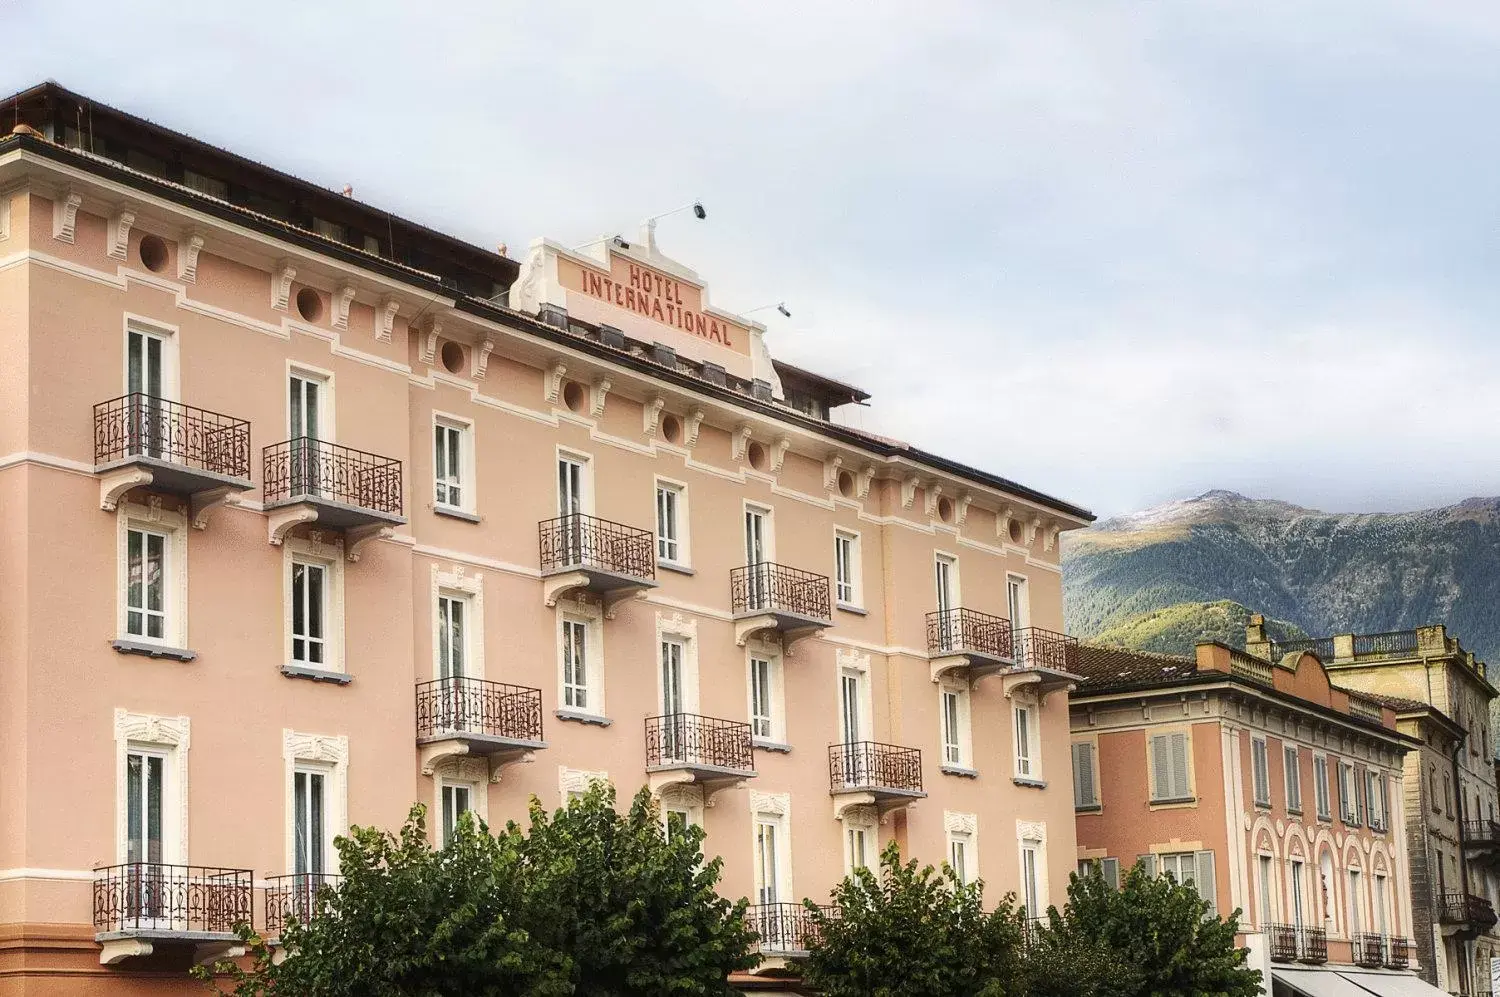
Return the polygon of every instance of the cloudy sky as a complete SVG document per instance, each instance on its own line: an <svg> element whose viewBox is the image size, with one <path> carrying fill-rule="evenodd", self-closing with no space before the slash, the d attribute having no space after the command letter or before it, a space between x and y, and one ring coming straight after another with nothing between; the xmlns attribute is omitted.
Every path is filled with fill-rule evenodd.
<svg viewBox="0 0 1500 997"><path fill-rule="evenodd" d="M1500 8L1491 0L1102 0L959 3L583 2L444 4L369 0L336 14L329 4L263 2L220 16L207 4L0 0L0 90L12 91L46 78L333 188L352 183L361 199L485 245L521 247L538 234L578 243L697 197L709 208L706 223L682 214L660 223L661 246L708 278L715 303L732 311L785 299L794 317L767 319L776 356L864 385L876 398L852 420L1111 514L1219 487L1335 510L1399 510L1500 493L1500 128Z"/></svg>

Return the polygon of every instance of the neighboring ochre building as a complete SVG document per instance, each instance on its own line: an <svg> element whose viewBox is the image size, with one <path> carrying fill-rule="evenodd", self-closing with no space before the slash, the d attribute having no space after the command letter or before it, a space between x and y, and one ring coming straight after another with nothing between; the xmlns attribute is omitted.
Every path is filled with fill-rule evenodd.
<svg viewBox="0 0 1500 997"><path fill-rule="evenodd" d="M242 918L271 933L337 865L331 842L351 824L396 826L414 799L430 804L435 839L466 809L494 822L523 817L532 794L551 807L604 778L627 796L648 783L676 818L703 824L707 851L725 856L724 892L751 898L768 971L805 946L800 909L894 838L911 855L985 878L990 902L1013 890L1037 913L1061 898L1075 859L1066 692L1076 645L1063 635L1058 533L1090 522L1089 512L1000 477L830 421L859 390L770 359L759 324L711 306L702 279L643 242L603 241L577 252L540 241L517 263L46 84L0 103L0 389L0 508L7 519L0 586L8 595L0 651L0 933L0 992L199 992L183 968L232 949L231 922Z"/></svg>
<svg viewBox="0 0 1500 997"><path fill-rule="evenodd" d="M1471 995L1490 991L1491 961L1500 954L1495 908L1500 899L1500 824L1496 818L1497 795L1491 705L1497 694L1484 666L1440 625L1376 634L1344 634L1277 644L1267 639L1262 618L1255 617L1247 629L1247 652L1272 660L1292 651L1311 650L1321 657L1334 684L1380 700L1396 710L1400 730L1420 743L1420 749L1407 755L1405 767L1405 805L1416 953L1425 979L1447 991Z"/></svg>
<svg viewBox="0 0 1500 997"><path fill-rule="evenodd" d="M1244 941L1273 996L1337 997L1358 992L1403 997L1431 991L1413 974L1412 919L1403 796L1403 759L1415 754L1416 741L1399 731L1396 710L1334 686L1315 654L1295 652L1269 662L1219 644L1204 643L1191 658L1082 646L1074 666L1083 679L1070 697L1079 867L1098 862L1107 878L1116 879L1137 862L1194 885L1221 915L1239 909Z"/></svg>

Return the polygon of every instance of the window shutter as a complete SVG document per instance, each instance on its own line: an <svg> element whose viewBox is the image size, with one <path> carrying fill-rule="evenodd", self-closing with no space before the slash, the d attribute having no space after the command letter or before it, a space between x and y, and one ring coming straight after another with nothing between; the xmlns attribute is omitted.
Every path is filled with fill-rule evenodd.
<svg viewBox="0 0 1500 997"><path fill-rule="evenodd" d="M1072 746L1075 798L1075 808L1080 808L1096 806L1097 801L1094 790L1095 785L1093 755L1093 745L1088 743L1077 743Z"/></svg>
<svg viewBox="0 0 1500 997"><path fill-rule="evenodd" d="M1148 876L1155 877L1158 873L1158 862L1156 854L1143 854L1138 856L1138 863L1143 865L1145 871Z"/></svg>
<svg viewBox="0 0 1500 997"><path fill-rule="evenodd" d="M1171 771L1172 777L1171 796L1175 798L1185 798L1190 795L1188 772L1187 735L1180 733L1171 735L1170 741L1171 749Z"/></svg>
<svg viewBox="0 0 1500 997"><path fill-rule="evenodd" d="M1151 738L1152 773L1153 789L1152 796L1156 799L1164 799L1170 796L1170 755L1167 736L1159 735Z"/></svg>
<svg viewBox="0 0 1500 997"><path fill-rule="evenodd" d="M1101 874L1107 884L1113 889L1118 890L1120 874L1119 867L1119 858L1103 858L1100 863Z"/></svg>
<svg viewBox="0 0 1500 997"><path fill-rule="evenodd" d="M1210 850L1196 852L1196 879L1195 884L1201 898L1209 904L1209 910L1217 914L1216 895L1216 884L1214 864L1214 853Z"/></svg>

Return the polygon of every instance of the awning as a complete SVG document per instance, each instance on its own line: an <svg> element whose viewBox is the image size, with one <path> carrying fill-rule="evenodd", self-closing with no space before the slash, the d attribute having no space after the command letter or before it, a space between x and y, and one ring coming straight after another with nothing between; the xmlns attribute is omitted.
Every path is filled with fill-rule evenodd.
<svg viewBox="0 0 1500 997"><path fill-rule="evenodd" d="M1272 969L1272 975L1274 980L1289 987L1305 997L1372 997L1372 991L1345 978L1340 973L1329 971Z"/></svg>
<svg viewBox="0 0 1500 997"><path fill-rule="evenodd" d="M1349 972L1341 972L1340 975L1364 988L1379 997L1447 997L1445 992L1433 986L1416 976L1407 974L1384 974Z"/></svg>

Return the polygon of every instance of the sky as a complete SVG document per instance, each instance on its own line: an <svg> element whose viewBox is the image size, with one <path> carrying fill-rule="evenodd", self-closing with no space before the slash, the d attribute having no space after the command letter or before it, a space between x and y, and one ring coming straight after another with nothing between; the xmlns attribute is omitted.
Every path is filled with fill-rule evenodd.
<svg viewBox="0 0 1500 997"><path fill-rule="evenodd" d="M875 397L848 420L1111 515L1220 487L1332 511L1401 511L1500 493L1500 128L1500 7L1491 0L1023 0L1019 2L696 2L281 3L239 5L0 0L0 89L8 93L46 79L337 190L351 183L359 199L516 257L539 235L570 243L637 229L641 218L701 198L709 218L678 214L659 223L659 246L706 278L714 304L734 312L784 300L793 317L760 310L774 356L862 386Z"/></svg>

